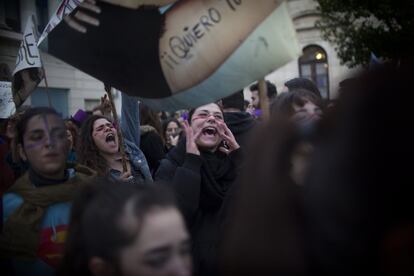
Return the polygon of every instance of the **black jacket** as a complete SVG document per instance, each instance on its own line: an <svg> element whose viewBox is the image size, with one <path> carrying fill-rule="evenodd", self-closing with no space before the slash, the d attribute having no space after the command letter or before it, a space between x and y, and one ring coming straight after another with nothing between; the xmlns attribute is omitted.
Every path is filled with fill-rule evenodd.
<svg viewBox="0 0 414 276"><path fill-rule="evenodd" d="M141 126L140 129L141 136L140 147L141 150L144 154L147 160L151 173L154 173L158 168L160 162L165 156L165 148L161 138L157 131L153 127L149 126Z"/></svg>
<svg viewBox="0 0 414 276"><path fill-rule="evenodd" d="M253 128L256 124L256 121L253 116L246 112L224 112L224 118L225 122L235 137L237 142L240 144L241 148L245 149L248 142L250 133Z"/></svg>
<svg viewBox="0 0 414 276"><path fill-rule="evenodd" d="M194 275L218 275L217 251L218 243L220 237L221 227L225 218L221 215L223 206L226 206L225 202L230 188L236 178L238 169L240 164L241 150L240 149L233 152L228 156L220 152L213 153L207 152L201 152L200 156L186 153L185 138L178 145L167 154L166 158L162 160L158 170L155 176L156 180L160 180L169 181L175 192L179 206L185 218L193 243Z"/></svg>

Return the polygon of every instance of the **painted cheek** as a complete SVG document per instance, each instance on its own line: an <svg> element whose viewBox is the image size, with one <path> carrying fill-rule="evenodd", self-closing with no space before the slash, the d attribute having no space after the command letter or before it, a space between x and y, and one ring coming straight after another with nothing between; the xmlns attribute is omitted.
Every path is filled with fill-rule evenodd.
<svg viewBox="0 0 414 276"><path fill-rule="evenodd" d="M42 141L43 142L39 142L33 143L25 144L24 148L26 149L24 150L31 150L37 148L42 148L40 147L44 146L44 142Z"/></svg>
<svg viewBox="0 0 414 276"><path fill-rule="evenodd" d="M205 120L206 118L205 117L197 116L193 116L192 121L191 119L192 122L198 120Z"/></svg>

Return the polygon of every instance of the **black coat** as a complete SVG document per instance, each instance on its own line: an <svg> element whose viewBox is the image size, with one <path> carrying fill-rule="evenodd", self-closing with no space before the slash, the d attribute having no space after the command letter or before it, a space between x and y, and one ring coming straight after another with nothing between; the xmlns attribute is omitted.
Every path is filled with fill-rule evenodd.
<svg viewBox="0 0 414 276"><path fill-rule="evenodd" d="M166 158L162 160L158 170L155 176L156 180L160 180L169 181L175 192L179 206L185 218L193 243L194 275L218 275L218 270L217 249L224 218L222 209L225 204L230 188L235 180L240 163L241 151L240 149L233 152L228 156L220 152L213 153L209 152L201 152L200 156L192 154L186 153L185 142L184 138L178 145L167 154Z"/></svg>
<svg viewBox="0 0 414 276"><path fill-rule="evenodd" d="M144 128L141 125L141 134L140 149L144 154L147 160L151 173L153 173L157 170L161 160L165 157L165 149L164 144L160 136L154 128Z"/></svg>
<svg viewBox="0 0 414 276"><path fill-rule="evenodd" d="M225 122L235 137L236 141L240 144L241 148L245 149L249 142L251 132L256 124L257 121L253 118L253 116L246 112L224 112L224 118Z"/></svg>

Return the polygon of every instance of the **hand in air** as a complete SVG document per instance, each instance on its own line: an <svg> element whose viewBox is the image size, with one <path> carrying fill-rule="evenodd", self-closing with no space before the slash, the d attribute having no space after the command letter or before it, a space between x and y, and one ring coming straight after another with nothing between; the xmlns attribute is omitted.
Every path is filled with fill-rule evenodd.
<svg viewBox="0 0 414 276"><path fill-rule="evenodd" d="M111 104L108 98L108 96L106 93L102 98L101 96L101 101L100 108L103 115L111 117L112 108Z"/></svg>
<svg viewBox="0 0 414 276"><path fill-rule="evenodd" d="M101 10L97 5L95 0L86 0L78 6L78 10L75 13L65 17L64 20L71 28L79 32L83 33L87 33L87 26L93 26L98 27L100 23L98 19L89 14L92 13L100 14Z"/></svg>
<svg viewBox="0 0 414 276"><path fill-rule="evenodd" d="M142 6L157 6L159 7L176 2L178 0L101 0L101 1L131 9L137 9Z"/></svg>

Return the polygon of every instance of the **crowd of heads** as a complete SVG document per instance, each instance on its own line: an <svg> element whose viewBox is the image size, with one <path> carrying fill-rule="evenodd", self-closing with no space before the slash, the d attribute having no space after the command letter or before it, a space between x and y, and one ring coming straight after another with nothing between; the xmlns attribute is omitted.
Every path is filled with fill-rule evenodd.
<svg viewBox="0 0 414 276"><path fill-rule="evenodd" d="M252 129L248 147L244 148L243 170L236 176L231 188L225 187L224 197L229 193L228 209L219 212L221 235L217 253L223 275L327 275L411 275L414 271L412 260L414 249L414 211L411 203L413 194L410 157L413 152L412 142L414 138L409 128L414 122L410 113L411 87L409 63L385 65L342 82L340 95L333 106L326 106L316 85L311 80L296 78L285 82L288 91L278 94L275 86L266 80L267 94L270 104L270 118ZM93 169L100 177L82 189L74 199L63 260L58 271L58 275L192 275L192 247L188 221L184 220L181 211L182 203L177 205L175 195L180 200L183 195L166 188L168 183L151 183L125 182L108 178L108 159L120 153L119 127L106 114L83 116L82 123L73 117L65 120L52 108L36 107L27 110L3 124L3 130L12 140L15 163L27 163L30 170L47 179L57 180L65 178L66 163L71 152L77 153L74 161ZM210 170L212 165L206 154L225 153L225 159L240 148L226 119L226 113L248 114L242 90L215 103L209 103L190 110L182 116L159 114L142 104L140 108L141 126L152 126L159 136L168 160L170 151L178 154L181 141L187 155L200 157ZM257 83L248 88L252 93L252 107L261 109ZM261 114L253 114L250 120L256 120ZM207 187L202 187L200 193L206 192ZM216 175L207 175L217 181Z"/></svg>

